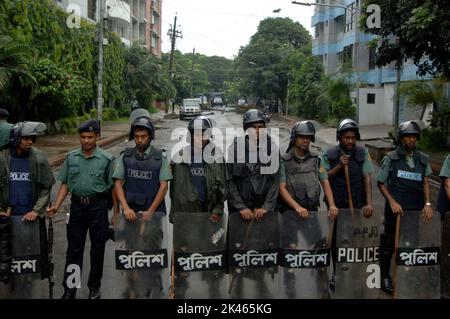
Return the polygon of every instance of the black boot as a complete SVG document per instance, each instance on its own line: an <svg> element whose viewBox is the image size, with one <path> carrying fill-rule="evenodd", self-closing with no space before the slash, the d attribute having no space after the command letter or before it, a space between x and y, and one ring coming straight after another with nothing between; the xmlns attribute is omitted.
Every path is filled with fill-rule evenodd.
<svg viewBox="0 0 450 319"><path fill-rule="evenodd" d="M390 268L394 245L394 240L393 236L382 234L380 239L381 243L380 248L380 263L379 261L380 266L381 276L381 289L385 292L391 295L393 294L393 289L392 280L390 276Z"/></svg>
<svg viewBox="0 0 450 319"><path fill-rule="evenodd" d="M382 278L381 285L381 290L388 294L393 295L393 288L392 281L391 277L384 277L386 278Z"/></svg>

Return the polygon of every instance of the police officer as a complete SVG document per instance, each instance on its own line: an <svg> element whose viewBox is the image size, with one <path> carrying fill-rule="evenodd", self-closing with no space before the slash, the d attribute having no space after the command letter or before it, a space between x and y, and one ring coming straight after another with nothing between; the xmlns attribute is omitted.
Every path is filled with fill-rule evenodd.
<svg viewBox="0 0 450 319"><path fill-rule="evenodd" d="M13 126L13 124L7 122L7 118L9 117L9 113L6 109L0 108L0 150L4 148L9 144L10 140L10 133L11 129Z"/></svg>
<svg viewBox="0 0 450 319"><path fill-rule="evenodd" d="M328 179L328 175L325 171L319 172L320 164L320 160L319 155L315 152L310 150L310 144L315 141L315 129L313 123L309 121L302 121L296 123L291 130L290 143L286 153L282 157L282 161L280 169L280 186L279 191L284 203L282 211L289 210L295 210L300 218L308 218L309 211L317 211L319 207L320 188L319 181L323 188L326 198L329 205L329 215L333 218L337 215L338 210L334 203L333 194Z"/></svg>
<svg viewBox="0 0 450 319"><path fill-rule="evenodd" d="M115 189L126 219L131 222L137 219L136 212L142 211L144 220L149 220L155 212L166 213L165 203L164 199L168 189L168 181L172 179L172 175L167 157L164 151L151 145L151 141L155 138L155 130L150 118L144 116L138 118L133 121L128 139L134 139L136 146L133 148L126 148L117 164L113 177L115 180Z"/></svg>
<svg viewBox="0 0 450 319"><path fill-rule="evenodd" d="M186 159L180 163L172 163L172 167L174 179L171 183L171 189L170 193L172 201L170 216L171 223L176 212L210 212L212 221L217 223L223 214L227 183L226 176L226 168L221 149L212 142L212 131L213 125L211 120L205 116L198 116L190 121L188 127L189 132L188 137L190 145L181 150L180 155L180 159ZM212 154L204 154L205 147L209 144Z"/></svg>
<svg viewBox="0 0 450 319"><path fill-rule="evenodd" d="M350 188L352 195L353 208L358 209L362 208L364 216L368 218L372 216L373 211L371 175L374 171L373 164L368 150L364 147L357 145L357 140L360 140L360 135L359 128L356 122L350 119L343 119L337 127L336 135L336 139L340 144L330 148L322 154L320 173L327 173L336 206L340 209L345 209L350 208L349 196L347 189L345 171L345 167L348 167ZM332 247L333 264L334 270L337 255L336 246L336 224L334 224ZM330 284L330 288L334 290L334 272ZM325 200L329 208L331 204Z"/></svg>
<svg viewBox="0 0 450 319"><path fill-rule="evenodd" d="M415 121L408 121L400 124L397 131L396 140L397 146L396 150L389 153L385 156L382 162L382 167L377 177L378 187L386 200L385 209L384 232L381 236L380 254L381 286L382 290L390 294L394 293L390 273L390 268L391 260L394 249L394 243L396 228L396 215L402 214L406 211L422 211L425 222L431 220L433 213L431 202L430 186L428 181L428 177L432 172L431 168L428 163L428 156L416 149L416 143L420 136L421 131L418 125Z"/></svg>
<svg viewBox="0 0 450 319"><path fill-rule="evenodd" d="M189 145L181 150L179 156L180 161L173 161L172 168L174 178L171 183L170 194L172 199L171 204L170 221L173 222L174 217L178 212L201 213L209 213L211 222L216 224L223 214L227 187L226 166L222 151L219 147L212 142L212 134L213 124L210 118L203 116L198 116L190 121L188 125L188 138ZM179 243L180 247L184 247L189 243L196 247L185 247L202 251L213 251L215 247L206 236L213 228L211 223L211 229L187 223L174 225L180 233L186 234L186 244ZM207 281L210 298L217 298L219 279L221 275L221 271L202 272L202 279ZM175 298L183 298L187 287L187 275L182 273L177 276L177 289L175 289Z"/></svg>
<svg viewBox="0 0 450 319"><path fill-rule="evenodd" d="M135 119L132 124L128 138L135 141L135 147L125 149L118 162L113 177L115 181L115 191L122 207L125 219L131 223L136 222L139 212L144 222L154 218L162 218L166 213L165 198L168 188L168 182L172 177L166 153L162 150L151 145L151 141L155 139L155 128L149 117L143 116ZM147 278L140 278L141 283L135 283L134 278L128 278L130 286L127 294L129 298L144 297L150 297L153 290L160 286L160 278L147 276ZM156 223L151 224L142 224L146 231L141 234L128 234L135 237L135 243L127 242L128 246L144 249L136 246L140 239L135 236L142 236L146 238L152 238L152 240L144 240L145 248L159 249L163 238L162 229L156 228ZM132 286L138 285L145 286L146 292L135 291Z"/></svg>
<svg viewBox="0 0 450 319"><path fill-rule="evenodd" d="M278 149L271 149L270 137L267 136L267 145L262 145L259 141L266 127L266 122L263 113L256 109L250 109L244 114L243 123L243 127L245 131L251 128L251 134L247 134L243 137L235 138L232 145L229 154L235 157L229 159L228 171L231 179L228 185L228 202L230 214L238 212L244 220L249 220L254 219L261 220L266 213L275 211L277 201L279 184L279 153ZM270 169L265 170L261 168L269 166L261 162L261 155L264 151L276 156L275 163L270 162ZM244 145L245 149L244 153L239 152L239 144ZM244 139L243 143L239 143L239 139ZM260 146L264 148L260 150Z"/></svg>
<svg viewBox="0 0 450 319"><path fill-rule="evenodd" d="M314 125L311 121L302 121L297 123L291 128L290 141L287 151L282 157L282 161L280 169L280 186L279 191L282 202L280 212L290 211L294 210L298 214L299 218L306 219L310 216L309 211L317 211L319 207L320 189L319 182L322 186L328 203L330 203L329 210L329 216L334 219L338 213L328 179L328 175L325 171L319 172L320 164L320 158L318 154L310 149L310 144L315 141L315 135L316 131ZM297 248L297 230L295 225L283 224L283 241L293 249ZM293 269L286 269L287 293L289 297L295 297L292 287L294 283L294 276ZM309 239L315 234L312 233L302 234L309 243L313 240ZM317 223L316 227L321 227Z"/></svg>
<svg viewBox="0 0 450 319"><path fill-rule="evenodd" d="M264 221L265 214L275 214L279 188L279 166L280 156L279 151L266 132L266 122L263 113L256 109L250 109L243 116L243 127L246 132L244 136L235 138L230 148L228 163L229 180L228 187L228 206L230 214L239 213L242 219L248 221L255 220L259 222ZM257 291L260 296L266 297L269 293L264 281L264 270L259 272L255 270L253 279L257 282ZM277 234L275 229L267 225L268 232L264 234L257 234L269 250L279 243L274 243L273 239ZM237 293L241 292L242 277L239 275L236 286ZM246 231L239 229L244 241ZM242 242L244 247L249 243Z"/></svg>
<svg viewBox="0 0 450 319"><path fill-rule="evenodd" d="M9 275L11 259L11 249L9 241L9 233L10 229L9 222L11 214L21 216L23 221L44 223L46 209L49 202L51 188L55 181L48 162L44 155L32 145L35 143L37 135L41 134L45 131L46 127L44 123L34 122L20 122L12 127L10 142L11 147L0 152L0 176L4 181L0 186L0 281L7 281ZM18 237L14 240L26 240L26 239Z"/></svg>
<svg viewBox="0 0 450 319"><path fill-rule="evenodd" d="M113 185L113 156L98 147L97 142L100 132L99 121L91 120L81 124L78 128L81 148L68 153L58 176L61 185L54 206L48 209L49 218L53 216L58 210L69 192L71 193L70 217L67 226L67 234L68 246L66 254L66 262L63 282L64 292L62 299L73 299L76 295L76 290L73 286L74 281L82 279L70 276L72 272L78 274L72 269L78 269L80 274L83 264L83 256L86 237L88 230L91 241L90 262L91 266L88 283L89 291L89 299L97 299L101 297L100 289L103 270L105 244L108 239L108 209L110 205L110 198L109 193Z"/></svg>

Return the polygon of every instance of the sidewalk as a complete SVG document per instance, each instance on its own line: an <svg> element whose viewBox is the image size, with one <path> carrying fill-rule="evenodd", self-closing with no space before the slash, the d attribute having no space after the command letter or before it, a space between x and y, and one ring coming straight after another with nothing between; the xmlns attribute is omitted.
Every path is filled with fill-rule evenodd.
<svg viewBox="0 0 450 319"><path fill-rule="evenodd" d="M48 159L51 167L55 168L62 164L68 152L79 147L80 146L78 134L58 134L53 136L42 136L37 139L36 147L43 152ZM101 137L97 144L102 148L106 148L128 138L130 127L130 122L105 122L102 127ZM160 112L151 114L151 118L154 124L160 121L165 115L164 111L158 111Z"/></svg>

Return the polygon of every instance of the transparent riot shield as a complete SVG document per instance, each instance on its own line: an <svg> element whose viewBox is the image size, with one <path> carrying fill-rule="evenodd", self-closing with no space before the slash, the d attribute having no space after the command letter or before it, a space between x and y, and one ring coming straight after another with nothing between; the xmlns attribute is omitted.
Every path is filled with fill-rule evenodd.
<svg viewBox="0 0 450 319"><path fill-rule="evenodd" d="M379 219L374 216L367 218L363 216L362 210L358 209L341 209L336 221L337 225L336 230L336 249L335 247L333 262L336 262L335 285L334 298L354 298L369 299L378 298L380 291L380 273L379 260L380 232L381 224Z"/></svg>
<svg viewBox="0 0 450 319"><path fill-rule="evenodd" d="M48 282L43 280L41 276L41 265L40 237L39 220L32 222L22 221L23 216L11 216L11 223L12 260L11 269L11 279L10 292L8 298L19 299L26 299L37 298L39 299L48 298Z"/></svg>
<svg viewBox="0 0 450 319"><path fill-rule="evenodd" d="M396 267L394 277L394 298L422 298L427 299L436 298L440 298L440 214L434 213L431 222L427 223L423 222L422 216L422 212L413 212L407 211L401 216L396 257Z"/></svg>
<svg viewBox="0 0 450 319"><path fill-rule="evenodd" d="M441 298L446 299L450 299L450 212L447 212L444 218L442 231L441 250L441 266L440 264L441 272Z"/></svg>
<svg viewBox="0 0 450 319"><path fill-rule="evenodd" d="M278 268L279 258L279 232L278 213L269 212L259 221L254 220L250 221L246 221L242 219L239 213L230 214L229 220L228 253L229 274L227 288L229 298L246 299L277 298L280 284Z"/></svg>
<svg viewBox="0 0 450 319"><path fill-rule="evenodd" d="M127 221L121 213L114 226L115 237L114 246L115 251L114 255L115 261L114 273L108 276L107 282L112 284L113 289L107 290L105 294L105 298L118 299L164 299L168 297L169 274L168 267L167 238L167 220L164 214L157 212L146 222L142 217L142 213L137 213L138 219L134 222Z"/></svg>
<svg viewBox="0 0 450 319"><path fill-rule="evenodd" d="M211 222L209 213L198 213L178 212L174 214L173 231L174 269L174 299L190 299L197 298L220 299L226 298L225 276L226 264L226 241L227 217L225 214L217 223Z"/></svg>
<svg viewBox="0 0 450 319"><path fill-rule="evenodd" d="M288 211L279 215L280 231L280 255L279 257L281 274L280 297L286 299L317 298L315 299L329 298L328 283L328 270L331 260L331 252L330 247L331 243L330 222L326 212L310 212L309 218L305 219L301 218L295 211Z"/></svg>

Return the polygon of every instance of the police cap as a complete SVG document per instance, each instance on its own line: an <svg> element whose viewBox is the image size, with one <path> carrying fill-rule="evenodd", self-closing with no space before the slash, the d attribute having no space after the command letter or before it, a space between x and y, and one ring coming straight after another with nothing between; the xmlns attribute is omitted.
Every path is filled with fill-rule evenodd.
<svg viewBox="0 0 450 319"><path fill-rule="evenodd" d="M9 113L6 109L0 108L0 117L4 118L9 117Z"/></svg>
<svg viewBox="0 0 450 319"><path fill-rule="evenodd" d="M88 132L93 132L97 134L101 133L100 132L100 126L98 121L96 120L90 120L80 124L78 127L78 131L79 133Z"/></svg>

